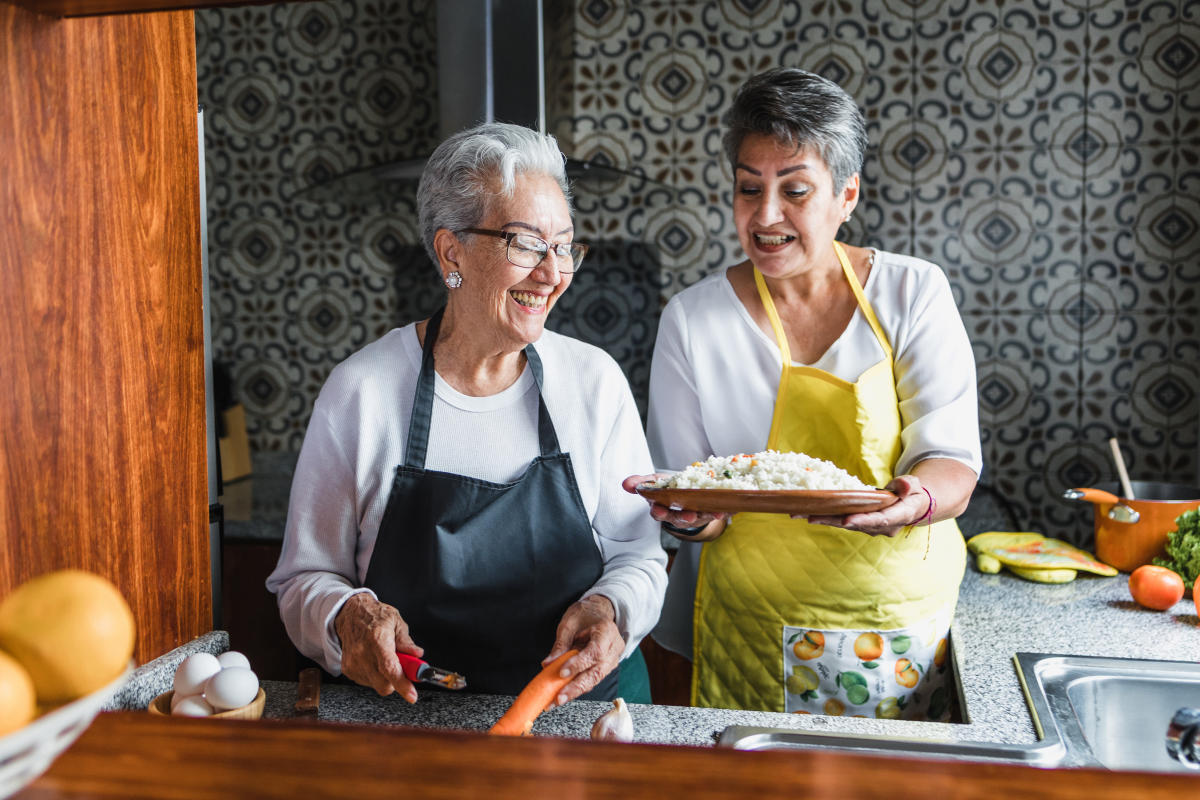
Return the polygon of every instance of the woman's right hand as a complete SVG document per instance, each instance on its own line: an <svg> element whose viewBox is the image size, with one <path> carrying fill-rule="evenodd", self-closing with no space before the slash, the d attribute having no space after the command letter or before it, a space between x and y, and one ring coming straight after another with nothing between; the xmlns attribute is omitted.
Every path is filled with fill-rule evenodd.
<svg viewBox="0 0 1200 800"><path fill-rule="evenodd" d="M379 601L365 591L351 596L344 604L335 619L335 629L341 641L342 651L341 672L358 684L372 688L382 697L398 691L410 704L417 701L417 690L405 676L396 655L398 651L417 656L423 655L423 648L416 645L409 636L408 626L395 608Z"/></svg>
<svg viewBox="0 0 1200 800"><path fill-rule="evenodd" d="M723 512L714 513L687 509L674 509L646 498L650 506L650 516L658 522L682 529L700 529L694 534L686 534L664 528L671 535L683 541L703 542L715 539L722 534L727 524L728 514ZM636 487L641 484L657 481L666 476L658 474L649 475L631 475L623 481L622 486L628 492L637 494Z"/></svg>

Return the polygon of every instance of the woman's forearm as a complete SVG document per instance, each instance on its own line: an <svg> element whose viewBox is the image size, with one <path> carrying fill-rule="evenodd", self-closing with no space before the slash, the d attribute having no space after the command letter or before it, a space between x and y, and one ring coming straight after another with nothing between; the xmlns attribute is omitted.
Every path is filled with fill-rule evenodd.
<svg viewBox="0 0 1200 800"><path fill-rule="evenodd" d="M928 491L933 504L931 522L956 518L964 512L978 479L974 471L959 461L943 458L933 458L920 461L910 472L920 480L922 488Z"/></svg>

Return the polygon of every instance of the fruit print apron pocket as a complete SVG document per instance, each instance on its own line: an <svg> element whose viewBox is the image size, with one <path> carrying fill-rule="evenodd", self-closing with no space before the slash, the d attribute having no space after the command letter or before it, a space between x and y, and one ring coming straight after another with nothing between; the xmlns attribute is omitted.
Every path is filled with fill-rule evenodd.
<svg viewBox="0 0 1200 800"><path fill-rule="evenodd" d="M948 650L949 614L909 628L881 631L837 630L831 632L784 625L782 637L786 712L912 720L949 721L951 684L948 679Z"/></svg>

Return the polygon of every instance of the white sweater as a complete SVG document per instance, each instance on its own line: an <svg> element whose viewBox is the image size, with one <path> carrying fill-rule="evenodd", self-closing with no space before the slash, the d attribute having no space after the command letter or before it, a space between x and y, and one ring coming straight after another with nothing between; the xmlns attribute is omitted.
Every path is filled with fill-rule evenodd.
<svg viewBox="0 0 1200 800"><path fill-rule="evenodd" d="M332 623L346 598L361 590L391 488L395 468L404 462L411 408L422 355L414 324L390 332L335 367L316 401L294 476L280 561L266 584L276 594L284 626L299 650L334 674L340 673L341 648ZM601 593L612 601L628 656L658 618L666 583L666 557L660 545L658 525L648 515L644 500L623 491L620 484L627 475L651 471L651 461L634 400L619 366L606 353L588 344L546 330L535 346L543 364L543 394L563 452L569 452L583 502L604 567L600 579L580 597ZM513 386L493 396L463 396L437 376L426 468L497 482L515 481L539 454L536 384L528 366Z"/></svg>
<svg viewBox="0 0 1200 800"><path fill-rule="evenodd" d="M781 371L781 355L773 336L759 328L721 270L673 297L662 313L652 364L647 434L657 468L673 471L710 455L758 452L766 448ZM925 458L946 458L960 461L979 475L982 468L974 354L945 276L935 264L913 257L876 250L875 262L863 290L891 346L902 427L902 452L893 473L904 474ZM682 542L674 563L662 619L653 638L675 651L691 657L691 614L700 545ZM812 365L851 382L883 357L883 351L860 309L834 344Z"/></svg>

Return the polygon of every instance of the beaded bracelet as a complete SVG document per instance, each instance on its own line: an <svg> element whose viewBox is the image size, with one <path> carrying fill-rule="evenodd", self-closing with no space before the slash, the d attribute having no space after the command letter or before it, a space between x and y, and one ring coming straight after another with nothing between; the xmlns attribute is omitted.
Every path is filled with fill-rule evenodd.
<svg viewBox="0 0 1200 800"><path fill-rule="evenodd" d="M661 524L664 528L673 533L685 536L695 536L705 529L707 525L691 528L681 528L663 520Z"/></svg>

